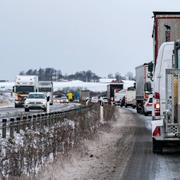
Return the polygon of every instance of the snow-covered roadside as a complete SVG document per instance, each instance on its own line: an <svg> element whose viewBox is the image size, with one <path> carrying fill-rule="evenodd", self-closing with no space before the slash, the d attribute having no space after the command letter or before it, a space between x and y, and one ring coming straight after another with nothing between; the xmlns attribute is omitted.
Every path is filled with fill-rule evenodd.
<svg viewBox="0 0 180 180"><path fill-rule="evenodd" d="M3 102L4 103L0 103L0 108L3 108L14 107L14 104L13 103L9 103Z"/></svg>
<svg viewBox="0 0 180 180"><path fill-rule="evenodd" d="M116 115L118 116L116 117L117 121L112 121L109 128L99 131L97 137L93 140L88 140L84 141L85 146L80 153L72 153L71 159L64 162L60 158L53 164L46 169L38 178L44 180L97 180L95 179L104 180L104 179L108 180L112 179L112 176L116 176L117 166L116 168L117 160L123 164L118 165L118 170L120 166L121 172L117 175L120 177L125 167L129 157L130 157L133 145L132 139L134 134L133 127L131 130L131 125L127 128L128 119L123 117L123 110L118 109ZM131 132L129 135L129 130Z"/></svg>
<svg viewBox="0 0 180 180"><path fill-rule="evenodd" d="M5 93L0 93L0 108L13 107L14 98L11 96L11 93L9 93L5 92L7 93L3 92Z"/></svg>

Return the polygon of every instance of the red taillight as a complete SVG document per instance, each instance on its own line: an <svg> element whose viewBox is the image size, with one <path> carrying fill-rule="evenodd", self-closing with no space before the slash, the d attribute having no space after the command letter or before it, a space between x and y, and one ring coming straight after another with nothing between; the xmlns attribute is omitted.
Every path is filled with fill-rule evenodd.
<svg viewBox="0 0 180 180"><path fill-rule="evenodd" d="M160 103L158 102L154 104L155 110L160 110Z"/></svg>
<svg viewBox="0 0 180 180"><path fill-rule="evenodd" d="M160 128L161 127L156 127L153 133L153 136L160 136L161 135Z"/></svg>
<svg viewBox="0 0 180 180"><path fill-rule="evenodd" d="M156 92L154 94L154 98L156 99L160 99L160 93Z"/></svg>
<svg viewBox="0 0 180 180"><path fill-rule="evenodd" d="M160 116L160 93L156 92L154 94L154 115L156 116Z"/></svg>
<svg viewBox="0 0 180 180"><path fill-rule="evenodd" d="M145 93L144 98L147 99L148 99L149 96L150 95Z"/></svg>

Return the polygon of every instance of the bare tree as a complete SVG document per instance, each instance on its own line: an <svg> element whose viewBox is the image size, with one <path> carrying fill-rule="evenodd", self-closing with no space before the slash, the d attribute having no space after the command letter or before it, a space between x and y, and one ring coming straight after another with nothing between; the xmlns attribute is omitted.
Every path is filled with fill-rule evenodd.
<svg viewBox="0 0 180 180"><path fill-rule="evenodd" d="M126 76L128 79L129 80L134 80L134 76L132 72L128 72L126 75Z"/></svg>

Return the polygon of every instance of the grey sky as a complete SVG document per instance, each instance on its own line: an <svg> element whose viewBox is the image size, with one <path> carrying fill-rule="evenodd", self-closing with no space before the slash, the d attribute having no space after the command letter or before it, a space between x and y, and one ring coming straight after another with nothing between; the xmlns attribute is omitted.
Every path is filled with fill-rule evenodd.
<svg viewBox="0 0 180 180"><path fill-rule="evenodd" d="M26 0L0 0L0 60L1 64L0 75L0 79L14 79L16 75L22 70L26 70L30 68L51 67L62 70L63 73L73 73L77 71L90 69L94 72L101 76L105 76L109 73L121 72L123 75L129 71L134 71L134 67L152 59L152 41L151 37L152 29L152 11L159 10L165 11L180 10L180 0L152 0L128 0L124 1L120 0Z"/></svg>

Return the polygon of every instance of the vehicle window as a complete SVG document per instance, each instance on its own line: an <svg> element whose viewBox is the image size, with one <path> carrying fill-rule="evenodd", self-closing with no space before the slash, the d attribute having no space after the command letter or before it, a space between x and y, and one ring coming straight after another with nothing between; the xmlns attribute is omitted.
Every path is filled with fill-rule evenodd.
<svg viewBox="0 0 180 180"><path fill-rule="evenodd" d="M150 98L149 101L149 103L153 103L153 98Z"/></svg>
<svg viewBox="0 0 180 180"><path fill-rule="evenodd" d="M136 89L134 87L131 87L127 88L127 91L134 91Z"/></svg>
<svg viewBox="0 0 180 180"><path fill-rule="evenodd" d="M26 93L33 92L34 91L34 87L32 86L16 86L16 92L19 93Z"/></svg>
<svg viewBox="0 0 180 180"><path fill-rule="evenodd" d="M30 94L28 98L35 99L45 99L45 95L43 94Z"/></svg>
<svg viewBox="0 0 180 180"><path fill-rule="evenodd" d="M41 87L43 88L39 88L39 92L51 92L53 90L51 88Z"/></svg>

